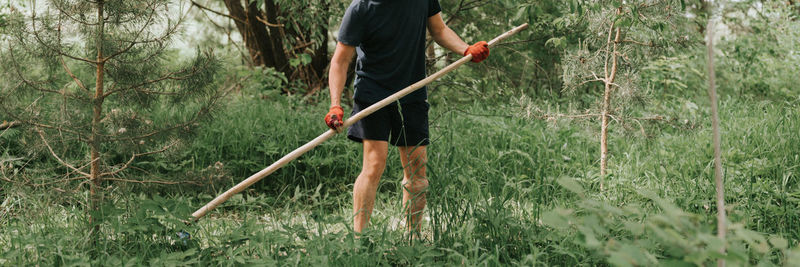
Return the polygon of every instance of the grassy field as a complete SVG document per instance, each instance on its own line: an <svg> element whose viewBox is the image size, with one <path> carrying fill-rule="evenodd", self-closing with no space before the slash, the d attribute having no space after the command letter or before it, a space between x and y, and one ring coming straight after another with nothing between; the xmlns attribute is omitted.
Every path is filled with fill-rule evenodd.
<svg viewBox="0 0 800 267"><path fill-rule="evenodd" d="M78 195L66 200L55 195L12 184L3 187L4 202L0 206L0 265L244 265L248 264L365 266L378 265L620 265L710 265L718 258L717 247L727 245L729 265L788 265L799 258L800 186L797 179L800 165L800 100L754 100L723 96L720 106L727 202L731 228L727 241L715 238L715 209L709 112L704 101L675 100L663 106L642 108L641 116L664 115L664 120L612 122L610 174L603 182L598 176L598 121L542 120L527 115L533 102L511 100L500 106L477 103L460 106L432 103L432 143L429 149L430 186L422 240L412 242L402 229L399 185L402 175L397 152L391 151L388 167L382 180L370 229L358 240L351 231L351 187L360 167L360 147L339 135L225 204L194 225L185 225L181 220L223 190L326 130L319 117L324 111L324 106L306 106L301 100L282 99L265 101L256 97L234 96L234 100L189 143L181 144L180 149L139 163L136 167L177 180L187 178L203 185L177 191L167 186L112 186L108 191L108 203L102 210L101 237L96 245L88 241L85 211L80 208L88 196ZM191 239L181 239L175 234L182 229L191 234Z"/></svg>

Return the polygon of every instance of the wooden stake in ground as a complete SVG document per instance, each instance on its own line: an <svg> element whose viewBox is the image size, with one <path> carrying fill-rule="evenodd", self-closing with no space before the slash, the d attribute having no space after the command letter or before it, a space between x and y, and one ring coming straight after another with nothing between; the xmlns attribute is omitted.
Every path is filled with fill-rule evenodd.
<svg viewBox="0 0 800 267"><path fill-rule="evenodd" d="M724 196L724 184L722 178L721 147L720 143L719 120L717 105L717 97L715 85L714 52L714 32L713 9L713 3L708 1L709 8L707 30L707 54L708 76L709 84L708 91L710 100L712 115L712 126L715 163L714 166L715 184L716 188L717 223L718 231L717 236L724 242L726 235L726 214ZM725 266L725 259L718 259L718 266ZM726 250L723 244L719 252L724 254Z"/></svg>
<svg viewBox="0 0 800 267"><path fill-rule="evenodd" d="M311 141L293 151L266 168L254 174L215 198L204 206L193 213L192 216L197 220L205 216L208 212L238 193L262 179L335 135L337 132L333 130L329 130ZM422 80L415 83L376 103L354 115L343 123L342 129L348 127L367 116L388 105L434 81L464 64L472 59L472 55L467 55L457 61ZM488 43L489 47L493 47L503 40L527 28L529 24L525 23L495 38Z"/></svg>

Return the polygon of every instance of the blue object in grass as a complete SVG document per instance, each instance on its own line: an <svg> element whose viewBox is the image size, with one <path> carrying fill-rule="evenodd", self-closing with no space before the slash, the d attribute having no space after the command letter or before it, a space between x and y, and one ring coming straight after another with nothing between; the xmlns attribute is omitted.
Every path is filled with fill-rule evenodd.
<svg viewBox="0 0 800 267"><path fill-rule="evenodd" d="M182 230L176 233L183 245L187 245L187 241L191 239L191 235L187 232Z"/></svg>

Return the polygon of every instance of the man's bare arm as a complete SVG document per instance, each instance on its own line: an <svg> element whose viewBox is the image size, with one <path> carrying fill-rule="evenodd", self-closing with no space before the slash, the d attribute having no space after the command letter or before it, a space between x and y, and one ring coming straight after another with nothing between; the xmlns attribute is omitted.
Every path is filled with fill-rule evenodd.
<svg viewBox="0 0 800 267"><path fill-rule="evenodd" d="M435 15L428 18L428 30L432 37L435 42L439 44L439 45L459 54L463 54L466 50L469 45L465 42L451 29L446 25L441 16L441 12Z"/></svg>
<svg viewBox="0 0 800 267"><path fill-rule="evenodd" d="M351 61L355 53L355 47L338 42L337 46L331 61L329 73L329 87L331 99L331 107L340 106L342 92L343 92L347 77L347 72Z"/></svg>

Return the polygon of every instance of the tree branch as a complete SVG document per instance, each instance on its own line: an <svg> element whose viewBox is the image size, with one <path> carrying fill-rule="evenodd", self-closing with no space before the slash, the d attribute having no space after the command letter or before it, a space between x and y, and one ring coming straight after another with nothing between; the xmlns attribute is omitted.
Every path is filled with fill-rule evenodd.
<svg viewBox="0 0 800 267"><path fill-rule="evenodd" d="M59 58L63 68L64 68L65 71L73 80L79 87L87 91L89 91L89 89L85 87L83 83L74 75L66 64L63 58L63 56L60 56Z"/></svg>
<svg viewBox="0 0 800 267"><path fill-rule="evenodd" d="M643 46L650 47L656 47L656 46L652 41L648 43L646 43L634 40L626 39L623 40L619 42L624 43L630 43Z"/></svg>
<svg viewBox="0 0 800 267"><path fill-rule="evenodd" d="M91 177L91 175L85 172L84 172L70 164L62 160L54 151L47 141L43 134L41 130L37 128L36 130L41 139L53 157L61 164L84 176L87 178Z"/></svg>
<svg viewBox="0 0 800 267"><path fill-rule="evenodd" d="M66 64L63 58L63 56L59 56L59 60L60 60L62 66L66 72L75 82L79 87L87 91L89 91L79 79L74 75L70 69ZM61 43L61 36L62 16L59 16L57 35L58 42ZM61 15L66 15L66 13L58 7ZM57 3L54 5L58 5Z"/></svg>
<svg viewBox="0 0 800 267"><path fill-rule="evenodd" d="M179 182L163 181L155 180L133 180L129 179L113 178L105 178L105 180L119 182L135 183L144 184L149 184L147 183L156 184L168 185L185 184L190 184L201 185L199 184L200 183L183 181Z"/></svg>
<svg viewBox="0 0 800 267"><path fill-rule="evenodd" d="M172 30L168 29L162 37L151 40L145 41L136 41L141 35L147 27L153 20L154 16L156 12L155 4L158 2L153 2L153 4L148 7L151 11L146 22L142 25L140 29L136 34L136 35L131 41L127 41L121 40L119 41L125 42L129 42L128 46L104 58L102 61L105 62L121 54L125 53L131 49L131 48L137 44L146 43L150 42L154 40L159 40L164 38L172 34Z"/></svg>
<svg viewBox="0 0 800 267"><path fill-rule="evenodd" d="M61 5L58 4L63 2L61 1L52 1L54 2L49 2L60 12L58 13L70 19L79 23L80 24L87 26L95 26L99 23L95 22L90 22L86 20L81 20L74 17L70 15L70 13L65 11Z"/></svg>
<svg viewBox="0 0 800 267"><path fill-rule="evenodd" d="M218 15L229 18L241 23L246 24L247 24L246 21L243 20L239 18L234 17L230 15L222 13L218 11L211 9L200 4L195 1L191 1L193 7L194 6L195 6L203 10L205 10L215 14Z"/></svg>
<svg viewBox="0 0 800 267"><path fill-rule="evenodd" d="M35 6L31 16L32 24L31 22L32 27L32 31L35 38L39 43L39 44L48 49L62 56L65 56L72 59L81 61L96 65L98 62L85 58L77 57L66 53L59 49L53 48L48 45L43 41L39 35L39 33L36 29L36 19Z"/></svg>
<svg viewBox="0 0 800 267"><path fill-rule="evenodd" d="M307 47L314 45L317 42L314 40L311 41L303 44L299 44L291 48L293 49L290 50L294 51L306 48Z"/></svg>
<svg viewBox="0 0 800 267"><path fill-rule="evenodd" d="M44 124L31 121L22 120L18 117L11 115L22 124L28 124L37 127L45 128L54 130L66 132L74 135L78 137L78 141L87 141L87 140L83 138L81 133L60 127Z"/></svg>
<svg viewBox="0 0 800 267"><path fill-rule="evenodd" d="M21 123L17 121L11 121L9 122L4 120L2 124L0 124L0 130L4 130L17 127L21 125Z"/></svg>
<svg viewBox="0 0 800 267"><path fill-rule="evenodd" d="M114 171L100 174L99 177L112 176L117 174L122 171L126 169L134 162L135 158L154 154L161 153L174 146L178 143L176 142L172 142L172 143L158 150L149 152L141 153L136 153L132 154L131 158L122 166L118 169Z"/></svg>
<svg viewBox="0 0 800 267"><path fill-rule="evenodd" d="M274 24L269 22L264 18L261 17L263 16L256 16L256 19L266 25L266 26L278 28L282 27L286 27L285 26L284 24Z"/></svg>
<svg viewBox="0 0 800 267"><path fill-rule="evenodd" d="M149 133L143 134L138 136L119 138L114 138L113 141L123 141L138 140L148 138L161 133L188 126L193 124L199 119L201 114L207 113L209 109L208 107L212 105L222 98L222 96L226 95L235 88L239 88L243 82L252 76L248 75L241 79L237 82L213 97L212 96L210 104L202 108L197 112L193 118L185 122L176 124L169 127L153 131ZM113 138L113 136L103 135L104 137Z"/></svg>
<svg viewBox="0 0 800 267"><path fill-rule="evenodd" d="M166 80L181 80L187 77L177 77L172 75L178 75L190 70L186 69L167 73L158 78L142 82L141 83L118 89L110 90L103 95L103 99L113 94L133 89L147 85L159 82ZM191 75L197 72L196 69L195 71L186 75Z"/></svg>
<svg viewBox="0 0 800 267"><path fill-rule="evenodd" d="M33 187L38 187L50 185L60 183L68 182L72 181L85 179L85 177L74 177L70 178L66 178L55 181L41 183L39 184L32 184Z"/></svg>
<svg viewBox="0 0 800 267"><path fill-rule="evenodd" d="M25 84L32 87L37 90L42 92L58 94L67 96L66 92L58 91L41 87L37 84L42 82L37 82L26 79L22 73L19 68L19 64L16 60L16 56L14 54L14 49L9 44L9 54L15 71L17 75L22 81ZM69 96L74 99L80 99L71 95L70 95Z"/></svg>

